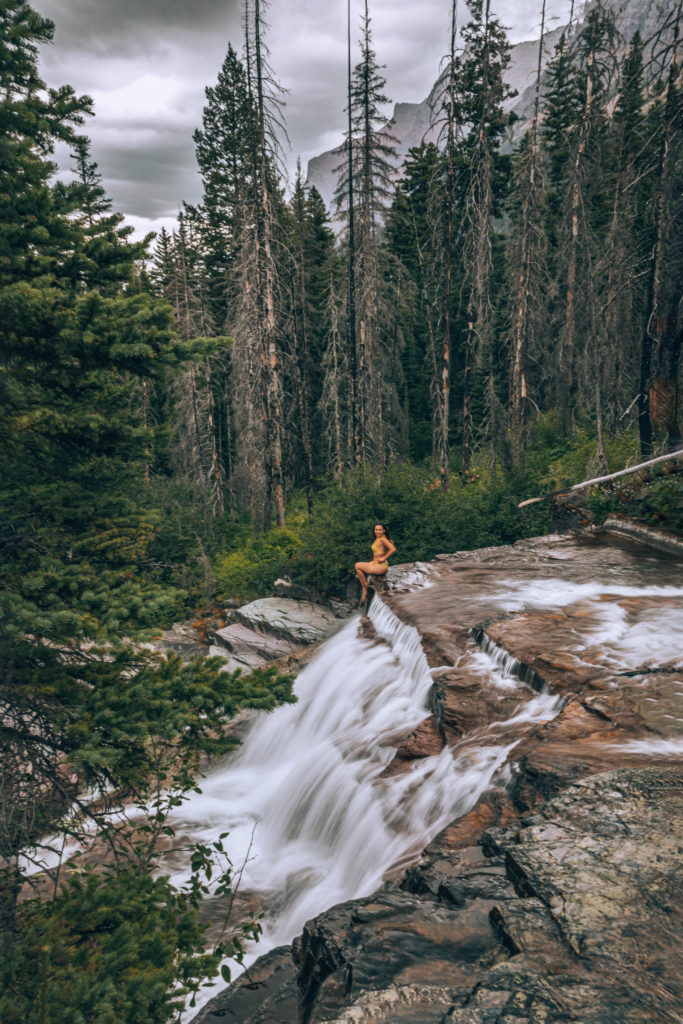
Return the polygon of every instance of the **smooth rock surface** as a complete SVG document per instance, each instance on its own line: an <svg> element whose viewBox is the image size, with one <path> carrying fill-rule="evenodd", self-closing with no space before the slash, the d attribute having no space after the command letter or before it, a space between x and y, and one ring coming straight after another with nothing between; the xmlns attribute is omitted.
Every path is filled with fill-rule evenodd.
<svg viewBox="0 0 683 1024"><path fill-rule="evenodd" d="M320 605L286 598L263 598L254 601L236 610L236 619L245 626L256 631L269 634L297 646L301 646L317 642L329 636L339 628L340 623L332 611Z"/></svg>
<svg viewBox="0 0 683 1024"><path fill-rule="evenodd" d="M231 612L232 624L215 631L213 644L208 653L226 658L225 671L240 669L246 672L277 662L283 670L300 669L307 660L306 650L318 644L338 630L343 623L340 607L332 610L310 602L284 597L258 599Z"/></svg>
<svg viewBox="0 0 683 1024"><path fill-rule="evenodd" d="M288 1008L279 1023L468 1024L681 1024L683 785L683 673L682 651L683 577L680 561L633 544L595 536L537 538L507 547L440 556L431 563L390 569L384 600L402 621L417 627L434 681L424 721L396 739L397 753L378 781L393 773L406 773L446 743L459 758L489 742L510 744L507 774L466 814L441 831L403 876L389 872L391 884L366 898L345 903L313 918L292 946L292 972L278 991ZM270 1023L267 991L263 1002L242 1013L227 998L222 1019Z"/></svg>

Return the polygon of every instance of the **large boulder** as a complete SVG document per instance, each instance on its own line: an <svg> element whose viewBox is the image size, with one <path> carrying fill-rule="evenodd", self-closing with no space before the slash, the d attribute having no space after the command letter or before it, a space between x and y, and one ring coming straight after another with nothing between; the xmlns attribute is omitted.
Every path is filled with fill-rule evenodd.
<svg viewBox="0 0 683 1024"><path fill-rule="evenodd" d="M238 609L235 614L237 621L251 629L278 638L295 646L303 646L321 641L339 629L340 623L331 610L312 602L273 597L258 599Z"/></svg>
<svg viewBox="0 0 683 1024"><path fill-rule="evenodd" d="M326 639L342 625L338 613L318 604L284 597L258 599L231 612L232 623L214 632L214 643L209 652L226 658L225 670L230 671L238 669L248 672L277 661L283 669L298 671L305 662L298 655Z"/></svg>

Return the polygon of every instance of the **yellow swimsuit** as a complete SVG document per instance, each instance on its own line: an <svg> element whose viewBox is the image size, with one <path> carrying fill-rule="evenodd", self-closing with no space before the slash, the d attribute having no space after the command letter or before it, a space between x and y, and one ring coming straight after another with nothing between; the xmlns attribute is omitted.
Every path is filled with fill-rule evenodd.
<svg viewBox="0 0 683 1024"><path fill-rule="evenodd" d="M383 556L386 549L384 544L381 539L376 539L372 545L372 549L374 557L374 562L379 562L379 558ZM388 568L388 561L381 564L385 564Z"/></svg>

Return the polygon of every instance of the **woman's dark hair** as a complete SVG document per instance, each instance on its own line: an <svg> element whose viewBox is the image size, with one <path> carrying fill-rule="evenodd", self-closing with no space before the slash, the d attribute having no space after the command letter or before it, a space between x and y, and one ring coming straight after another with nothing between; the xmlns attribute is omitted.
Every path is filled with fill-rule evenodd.
<svg viewBox="0 0 683 1024"><path fill-rule="evenodd" d="M392 539L389 534L388 529L385 524L376 521L375 526L381 526L384 530L384 534L388 540L393 543ZM373 530L372 539L374 543L375 538L374 532L374 526Z"/></svg>

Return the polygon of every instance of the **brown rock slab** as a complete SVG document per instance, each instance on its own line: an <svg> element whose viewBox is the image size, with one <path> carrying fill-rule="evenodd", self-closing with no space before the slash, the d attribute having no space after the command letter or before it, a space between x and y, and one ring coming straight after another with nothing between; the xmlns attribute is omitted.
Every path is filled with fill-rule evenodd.
<svg viewBox="0 0 683 1024"><path fill-rule="evenodd" d="M292 959L290 946L282 946L274 949L258 959L248 971L207 1003L193 1019L193 1024L220 1024L233 1021L242 1024L288 1024L298 1022L298 991L296 983L296 969Z"/></svg>
<svg viewBox="0 0 683 1024"><path fill-rule="evenodd" d="M421 723L401 742L396 751L396 759L405 761L419 759L439 754L445 745L443 736L439 729L435 716L430 716Z"/></svg>

